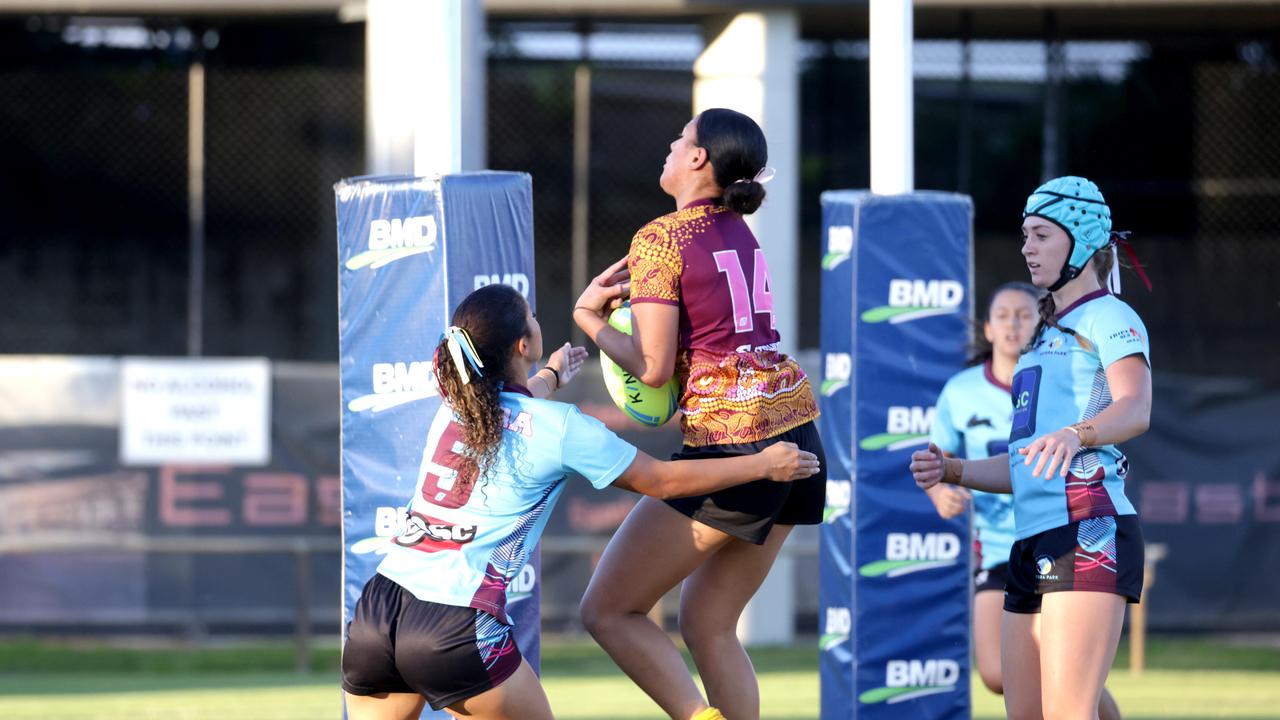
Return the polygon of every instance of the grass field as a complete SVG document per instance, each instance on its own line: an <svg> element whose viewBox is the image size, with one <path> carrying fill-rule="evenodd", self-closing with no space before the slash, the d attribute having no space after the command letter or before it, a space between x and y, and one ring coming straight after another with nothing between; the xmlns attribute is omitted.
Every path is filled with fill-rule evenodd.
<svg viewBox="0 0 1280 720"><path fill-rule="evenodd" d="M0 718L7 720L149 720L294 720L338 717L337 649L317 650L311 674L294 674L288 646L218 648L193 651L69 647L27 642L0 643ZM1123 646L1110 685L1128 719L1138 720L1206 718L1280 719L1280 648L1234 646L1207 640L1153 637L1148 646L1148 671L1136 677L1127 672L1127 655ZM557 718L584 720L661 720L655 706L620 674L606 656L591 644L549 640L544 647L543 675ZM761 679L764 718L772 720L812 720L818 718L817 650L810 647L761 650L752 653ZM975 687L974 718L1004 717L999 699Z"/></svg>

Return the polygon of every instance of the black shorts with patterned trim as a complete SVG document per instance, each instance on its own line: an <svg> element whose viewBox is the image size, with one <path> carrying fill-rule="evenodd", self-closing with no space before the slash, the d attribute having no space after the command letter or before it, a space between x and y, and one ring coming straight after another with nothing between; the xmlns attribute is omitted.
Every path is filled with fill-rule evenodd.
<svg viewBox="0 0 1280 720"><path fill-rule="evenodd" d="M460 607L419 600L403 587L377 573L365 585L348 628L342 656L342 688L350 694L364 696L385 693L416 693L424 696L435 711L499 686L518 669L523 659L512 637L512 628L486 612L468 607Z"/></svg>
<svg viewBox="0 0 1280 720"><path fill-rule="evenodd" d="M767 479L754 481L709 494L666 500L667 504L688 517L735 537L754 544L763 544L774 524L793 525L821 524L825 503L827 469L826 460L816 423L811 421L778 435L753 443L712 445L703 447L685 446L682 451L673 455L671 460L687 460L732 457L754 454L777 442L784 441L795 443L800 449L817 455L822 469L812 477L789 483L775 482Z"/></svg>
<svg viewBox="0 0 1280 720"><path fill-rule="evenodd" d="M1026 614L1039 613L1044 593L1068 591L1087 591L1113 593L1127 598L1130 603L1139 603L1143 584L1144 560L1144 543L1137 515L1122 515L1089 518L1048 530L1015 542L1011 551L1004 605L1006 611Z"/></svg>

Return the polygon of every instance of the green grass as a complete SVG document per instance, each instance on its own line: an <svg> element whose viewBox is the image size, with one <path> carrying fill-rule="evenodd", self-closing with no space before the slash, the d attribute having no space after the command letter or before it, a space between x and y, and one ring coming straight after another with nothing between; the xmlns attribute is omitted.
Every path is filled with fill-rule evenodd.
<svg viewBox="0 0 1280 720"><path fill-rule="evenodd" d="M284 645L183 650L147 650L57 645L31 641L0 644L0 718L16 720L228 720L277 720L338 718L337 647L317 648L309 674L293 674L291 647ZM1153 638L1148 645L1148 671L1137 677L1127 671L1127 651L1123 646L1109 685L1130 720L1213 718L1280 718L1280 648L1238 647L1203 639ZM558 717L567 720L661 720L655 706L621 674L601 651L589 643L550 641L544 646L543 679ZM815 720L818 716L817 649L810 647L759 650L752 653L760 676L763 717L773 720ZM974 688L975 719L1004 717L1000 700L980 688Z"/></svg>

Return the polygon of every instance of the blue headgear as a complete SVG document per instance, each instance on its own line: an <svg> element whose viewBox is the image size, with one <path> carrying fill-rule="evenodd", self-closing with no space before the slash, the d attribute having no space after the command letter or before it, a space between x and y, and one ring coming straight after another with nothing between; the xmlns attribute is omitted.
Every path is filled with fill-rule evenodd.
<svg viewBox="0 0 1280 720"><path fill-rule="evenodd" d="M1096 184L1082 177L1064 176L1048 181L1035 190L1028 198L1023 213L1023 218L1034 216L1050 221L1064 230L1072 240L1072 248L1058 280L1048 288L1051 292L1058 290L1081 273L1090 259L1098 250L1108 247L1112 241L1112 223L1110 210Z"/></svg>

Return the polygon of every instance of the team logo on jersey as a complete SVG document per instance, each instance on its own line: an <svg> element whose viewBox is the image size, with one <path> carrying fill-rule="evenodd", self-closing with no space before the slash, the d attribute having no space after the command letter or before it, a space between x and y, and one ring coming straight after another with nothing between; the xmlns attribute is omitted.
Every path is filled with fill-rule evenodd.
<svg viewBox="0 0 1280 720"><path fill-rule="evenodd" d="M955 565L958 561L963 546L958 535L951 533L888 533L886 539L885 558L863 565L858 572L864 577L883 577L892 578L927 570Z"/></svg>
<svg viewBox="0 0 1280 720"><path fill-rule="evenodd" d="M827 230L827 250L822 260L821 265L823 270L831 270L850 258L852 251L854 237L853 228L847 225L832 225Z"/></svg>
<svg viewBox="0 0 1280 720"><path fill-rule="evenodd" d="M367 250L352 257L344 265L349 270L358 270L366 267L376 269L398 260L415 255L434 251L437 246L437 221L433 214L406 218L376 219L371 221L368 230Z"/></svg>
<svg viewBox="0 0 1280 720"><path fill-rule="evenodd" d="M885 432L869 436L860 441L859 446L862 450L875 451L884 449L894 451L914 446L927 444L930 431L937 410L933 407L907 406L890 406L887 411L886 428Z"/></svg>
<svg viewBox="0 0 1280 720"><path fill-rule="evenodd" d="M958 310L964 298L964 287L959 281L943 280L891 279L889 286L888 304L864 311L860 317L864 322L873 323L887 322L894 324L954 313Z"/></svg>
<svg viewBox="0 0 1280 720"><path fill-rule="evenodd" d="M1038 388L1042 370L1040 366L1030 366L1018 372L1012 382L1011 393L1014 410L1011 427L1010 442L1034 436L1036 427L1036 413L1038 402Z"/></svg>
<svg viewBox="0 0 1280 720"><path fill-rule="evenodd" d="M395 544L405 547L409 547L426 552L436 552L446 550L458 550L463 545L472 541L476 537L477 526L456 525L421 514L417 512L412 512L406 522L405 530L394 540Z"/></svg>
<svg viewBox="0 0 1280 720"><path fill-rule="evenodd" d="M850 637L852 627L851 610L846 607L827 607L823 631L818 643L821 651L829 651L844 644Z"/></svg>
<svg viewBox="0 0 1280 720"><path fill-rule="evenodd" d="M994 428L990 418L981 418L974 414L967 420L966 428L972 428L984 426L990 428Z"/></svg>
<svg viewBox="0 0 1280 720"><path fill-rule="evenodd" d="M852 372L852 355L845 353L827 353L825 357L823 379L820 388L821 394L826 397L830 397L840 390L849 385Z"/></svg>
<svg viewBox="0 0 1280 720"><path fill-rule="evenodd" d="M960 674L960 665L956 660L944 658L930 659L896 659L887 661L885 669L885 686L866 691L859 695L859 702L865 704L887 703L893 704L931 695L955 691Z"/></svg>

